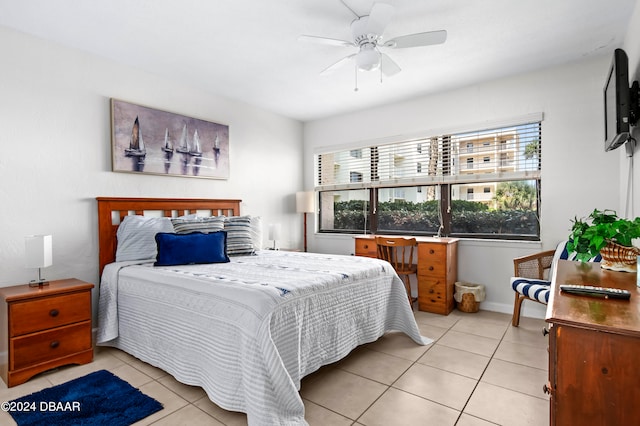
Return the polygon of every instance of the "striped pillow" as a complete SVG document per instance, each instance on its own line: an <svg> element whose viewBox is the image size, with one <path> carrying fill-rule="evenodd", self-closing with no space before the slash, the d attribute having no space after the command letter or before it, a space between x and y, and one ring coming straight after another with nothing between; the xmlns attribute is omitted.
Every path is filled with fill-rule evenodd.
<svg viewBox="0 0 640 426"><path fill-rule="evenodd" d="M234 255L245 255L254 254L255 250L252 235L251 218L248 216L236 216L232 217L226 217L224 224L224 230L227 231L227 254L231 256Z"/></svg>
<svg viewBox="0 0 640 426"><path fill-rule="evenodd" d="M196 232L208 233L220 231L224 229L224 217L220 216L211 216L213 217L175 218L171 219L175 232L181 234Z"/></svg>

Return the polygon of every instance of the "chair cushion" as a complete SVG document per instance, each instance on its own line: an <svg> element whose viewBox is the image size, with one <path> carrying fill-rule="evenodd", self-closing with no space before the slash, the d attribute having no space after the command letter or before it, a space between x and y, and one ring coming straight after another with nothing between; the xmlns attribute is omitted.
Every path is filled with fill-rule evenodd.
<svg viewBox="0 0 640 426"><path fill-rule="evenodd" d="M550 281L515 277L511 277L511 285L513 290L529 298L544 304L548 303L550 291Z"/></svg>

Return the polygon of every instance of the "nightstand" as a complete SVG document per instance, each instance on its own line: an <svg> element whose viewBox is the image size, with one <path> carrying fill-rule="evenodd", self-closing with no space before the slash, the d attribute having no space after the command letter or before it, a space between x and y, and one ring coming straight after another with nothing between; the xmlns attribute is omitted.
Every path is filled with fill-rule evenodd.
<svg viewBox="0 0 640 426"><path fill-rule="evenodd" d="M48 286L30 288L29 284L0 288L0 360L0 375L9 388L25 382L38 373L67 364L83 364L91 362L93 358L91 310L91 291L94 285L74 278L50 281Z"/></svg>

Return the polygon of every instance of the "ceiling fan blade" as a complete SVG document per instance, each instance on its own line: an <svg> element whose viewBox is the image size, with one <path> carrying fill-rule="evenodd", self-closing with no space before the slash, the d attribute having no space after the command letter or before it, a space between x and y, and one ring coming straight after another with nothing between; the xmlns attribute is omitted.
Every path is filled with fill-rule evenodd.
<svg viewBox="0 0 640 426"><path fill-rule="evenodd" d="M447 33L444 29L439 31L435 31L418 33L397 37L388 41L383 44L384 47L397 48L405 48L425 46L445 43L447 37Z"/></svg>
<svg viewBox="0 0 640 426"><path fill-rule="evenodd" d="M389 77L394 75L400 72L401 68L398 66L396 62L391 59L387 54L381 53L381 70L383 74Z"/></svg>
<svg viewBox="0 0 640 426"><path fill-rule="evenodd" d="M354 43L349 41L329 38L316 36L303 35L298 36L298 41L310 42L318 44L335 46L346 47L355 47Z"/></svg>
<svg viewBox="0 0 640 426"><path fill-rule="evenodd" d="M392 18L394 13L395 9L392 5L384 3L375 3L372 8L368 16L367 26L366 24L365 34L375 34L381 36Z"/></svg>
<svg viewBox="0 0 640 426"><path fill-rule="evenodd" d="M341 59L328 67L321 72L320 75L327 75L331 73L345 64L356 57L356 53L355 53Z"/></svg>

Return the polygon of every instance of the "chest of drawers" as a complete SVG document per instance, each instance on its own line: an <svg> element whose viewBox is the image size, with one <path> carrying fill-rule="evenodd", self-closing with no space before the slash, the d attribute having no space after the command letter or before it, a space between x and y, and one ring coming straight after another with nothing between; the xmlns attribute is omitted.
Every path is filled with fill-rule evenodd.
<svg viewBox="0 0 640 426"><path fill-rule="evenodd" d="M611 426L640 424L640 413L636 407L640 398L640 371L637 367L637 358L640 351L640 289L636 284L636 273L618 272L601 269L598 263L584 263L559 260L556 266L546 318L549 325L549 382L543 387L550 395L550 426L594 425ZM629 300L608 299L566 294L559 289L559 285L564 283L624 289L632 293Z"/></svg>
<svg viewBox="0 0 640 426"><path fill-rule="evenodd" d="M9 387L23 383L38 373L67 364L84 364L92 361L93 357L91 315L91 290L94 285L76 279L52 280L48 286L34 287L23 285L0 288L0 330L0 375Z"/></svg>
<svg viewBox="0 0 640 426"><path fill-rule="evenodd" d="M447 315L454 309L455 303L453 295L457 276L457 242L446 241L444 242L423 242L418 245L418 300L419 310Z"/></svg>

